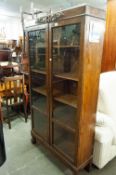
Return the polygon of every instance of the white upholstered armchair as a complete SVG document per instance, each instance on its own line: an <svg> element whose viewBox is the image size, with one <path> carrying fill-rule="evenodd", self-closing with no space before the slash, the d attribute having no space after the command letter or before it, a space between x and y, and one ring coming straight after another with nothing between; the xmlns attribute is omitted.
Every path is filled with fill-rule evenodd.
<svg viewBox="0 0 116 175"><path fill-rule="evenodd" d="M100 79L99 92L98 99L97 114L96 118L95 135L94 151L93 160L93 164L95 164L98 168L102 168L111 160L116 156L116 71L113 71L109 72L103 73L100 75Z"/></svg>

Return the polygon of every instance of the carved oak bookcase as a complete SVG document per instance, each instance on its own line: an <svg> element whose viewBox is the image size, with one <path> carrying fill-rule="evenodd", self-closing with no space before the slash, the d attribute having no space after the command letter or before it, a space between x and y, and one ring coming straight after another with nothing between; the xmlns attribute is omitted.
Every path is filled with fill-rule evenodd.
<svg viewBox="0 0 116 175"><path fill-rule="evenodd" d="M92 158L94 139L94 129L95 119L97 100L99 80L99 77L101 66L102 49L104 29L103 31L104 23L104 11L88 6L82 6L69 9L63 11L63 16L55 21L56 22L50 21L44 24L40 24L27 28L28 34L30 77L30 92L32 127L32 141L35 142L41 143L54 153L59 158L73 170L76 175L79 170L91 164Z"/></svg>

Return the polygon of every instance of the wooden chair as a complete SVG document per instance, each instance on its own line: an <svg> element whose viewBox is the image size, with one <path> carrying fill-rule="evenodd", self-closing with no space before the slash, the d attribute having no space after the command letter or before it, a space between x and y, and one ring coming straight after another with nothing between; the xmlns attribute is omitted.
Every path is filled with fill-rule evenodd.
<svg viewBox="0 0 116 175"><path fill-rule="evenodd" d="M16 107L21 107L21 105L24 109L24 112L25 122L27 122L27 97L24 82L24 76L22 75L17 75L19 76L8 77L4 77L4 84L5 88L4 91L4 95L2 99L2 106L5 108L6 112L6 116L4 116L5 121L7 121L9 126L9 129L11 129L11 119L13 115L14 117L14 113L16 114L17 112ZM19 108L19 113L21 109L22 108Z"/></svg>

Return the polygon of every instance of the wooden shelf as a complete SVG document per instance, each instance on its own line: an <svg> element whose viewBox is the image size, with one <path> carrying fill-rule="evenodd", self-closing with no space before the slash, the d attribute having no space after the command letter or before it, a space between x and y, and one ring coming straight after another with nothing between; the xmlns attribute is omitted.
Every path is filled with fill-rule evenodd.
<svg viewBox="0 0 116 175"><path fill-rule="evenodd" d="M44 44L43 46L39 46L40 49L46 49L46 46Z"/></svg>
<svg viewBox="0 0 116 175"><path fill-rule="evenodd" d="M11 53L11 50L0 49L0 52L7 52Z"/></svg>
<svg viewBox="0 0 116 175"><path fill-rule="evenodd" d="M32 88L33 92L34 91L43 95L47 95L47 91L45 86L38 86L40 87Z"/></svg>
<svg viewBox="0 0 116 175"><path fill-rule="evenodd" d="M47 53L38 53L38 55L43 56L47 55L45 54Z"/></svg>
<svg viewBox="0 0 116 175"><path fill-rule="evenodd" d="M40 47L39 45L39 49L46 49L46 46L45 45L41 45ZM31 45L30 51L31 50L35 49L35 46L33 46Z"/></svg>
<svg viewBox="0 0 116 175"><path fill-rule="evenodd" d="M74 129L67 125L67 123L65 123L65 124L60 121L56 119L52 119L52 121L64 129L65 129L74 134L75 133L75 129Z"/></svg>
<svg viewBox="0 0 116 175"><path fill-rule="evenodd" d="M29 72L21 71L22 74L29 76Z"/></svg>
<svg viewBox="0 0 116 175"><path fill-rule="evenodd" d="M59 74L54 74L54 76L59 78L66 79L70 80L79 81L79 79L77 75L73 73L63 73Z"/></svg>
<svg viewBox="0 0 116 175"><path fill-rule="evenodd" d="M59 102L61 102L68 105L73 107L76 108L77 108L77 97L71 94L64 94L57 97L54 97L55 100Z"/></svg>
<svg viewBox="0 0 116 175"><path fill-rule="evenodd" d="M46 71L42 70L35 69L31 69L31 72L38 73L46 75Z"/></svg>
<svg viewBox="0 0 116 175"><path fill-rule="evenodd" d="M53 45L53 48L65 48L63 49L68 48L79 48L81 46L77 45Z"/></svg>

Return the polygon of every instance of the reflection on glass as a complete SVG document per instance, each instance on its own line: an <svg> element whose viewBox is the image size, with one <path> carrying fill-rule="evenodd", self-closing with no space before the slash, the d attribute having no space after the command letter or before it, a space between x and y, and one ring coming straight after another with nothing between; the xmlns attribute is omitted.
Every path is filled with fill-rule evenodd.
<svg viewBox="0 0 116 175"><path fill-rule="evenodd" d="M53 131L54 129L53 139L54 147L60 152L66 156L67 156L73 160L75 152L75 131L76 125L77 109L77 98L78 82L79 78L78 73L78 68L80 56L80 23L76 24L68 25L58 27L54 27L52 31L52 56L53 60L52 65L53 76L52 83L53 91L52 89L53 105L52 113L53 123Z"/></svg>
<svg viewBox="0 0 116 175"><path fill-rule="evenodd" d="M59 102L55 102L55 106L53 112L53 118L59 122L73 129L77 128L76 127L76 109L70 106Z"/></svg>
<svg viewBox="0 0 116 175"><path fill-rule="evenodd" d="M76 46L80 44L80 22L79 24L75 24L63 26L61 27L57 27L53 29L53 44L56 45L62 45L60 46L64 45L71 46Z"/></svg>
<svg viewBox="0 0 116 175"><path fill-rule="evenodd" d="M33 105L39 109L40 111L45 112L47 111L47 101L46 97L47 99L46 95L47 97L46 82L46 76L43 74L36 73L32 72L31 75L31 85L32 83L31 89L32 105Z"/></svg>
<svg viewBox="0 0 116 175"><path fill-rule="evenodd" d="M80 24L71 24L73 25L68 25L60 27L57 27L53 28L53 47L52 51L53 59L53 70L54 74L60 74L64 73L65 74L69 73L75 76L76 75L77 77L78 70L78 66L80 51Z"/></svg>
<svg viewBox="0 0 116 175"><path fill-rule="evenodd" d="M32 105L38 109L40 111L46 114L47 112L47 102L46 97L33 91L32 92Z"/></svg>
<svg viewBox="0 0 116 175"><path fill-rule="evenodd" d="M60 127L58 127L58 126L54 124L54 146L58 149L65 155L72 159L74 159L75 155L74 157L75 151L75 139L73 134Z"/></svg>
<svg viewBox="0 0 116 175"><path fill-rule="evenodd" d="M75 81L71 81L66 79L58 78L54 78L53 89L53 96L55 100L71 106L75 108L77 108L77 82Z"/></svg>
<svg viewBox="0 0 116 175"><path fill-rule="evenodd" d="M48 140L49 129L49 125L48 118L46 116L35 109L33 109L32 113L33 111L33 115L34 121L33 119L34 123L34 127L35 131L39 133L39 135L45 139L46 140Z"/></svg>
<svg viewBox="0 0 116 175"><path fill-rule="evenodd" d="M31 31L27 34L29 34L29 48L30 66L30 74L31 88L30 86L31 92L31 102L33 121L33 127L34 131L38 133L39 136L43 139L48 141L49 137L49 128L48 111L48 107L47 103L48 99L47 97L46 78L47 75L46 72L46 32L44 29L38 29L40 30Z"/></svg>
<svg viewBox="0 0 116 175"><path fill-rule="evenodd" d="M29 48L30 64L32 69L45 70L45 65L46 67L45 62L46 53L45 42L45 30L36 30L38 31L33 31L29 32Z"/></svg>
<svg viewBox="0 0 116 175"><path fill-rule="evenodd" d="M47 95L46 84L46 75L37 73L36 72L32 72L31 75L31 84L32 84L31 88L35 91L44 95Z"/></svg>

